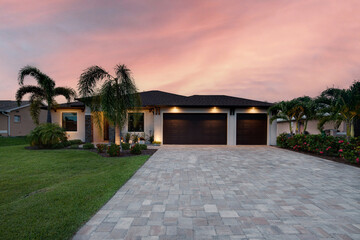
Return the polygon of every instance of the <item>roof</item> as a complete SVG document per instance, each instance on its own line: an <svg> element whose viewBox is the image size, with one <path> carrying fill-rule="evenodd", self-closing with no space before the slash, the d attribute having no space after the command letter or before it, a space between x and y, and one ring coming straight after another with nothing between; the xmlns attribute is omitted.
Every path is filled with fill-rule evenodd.
<svg viewBox="0 0 360 240"><path fill-rule="evenodd" d="M147 91L145 92L141 92L140 94L142 101L143 106L172 106L195 107L203 107L207 106L218 107L271 107L272 103L265 102L235 97L224 95L200 95L184 96L165 92L159 91Z"/></svg>
<svg viewBox="0 0 360 240"><path fill-rule="evenodd" d="M21 105L19 106L18 107L17 101L5 100L0 100L0 111L11 111L11 110L16 109L27 106L31 103L28 101L22 101Z"/></svg>
<svg viewBox="0 0 360 240"><path fill-rule="evenodd" d="M85 108L85 104L84 103L80 101L75 101L77 102L73 102L58 104L56 105L56 109L69 109L67 108L76 109L83 109ZM43 109L47 109L47 107L45 106L43 107L41 108Z"/></svg>
<svg viewBox="0 0 360 240"><path fill-rule="evenodd" d="M199 95L185 96L166 92L155 90L150 91L139 92L141 98L143 107L169 106L188 107L254 107L267 108L273 105L272 103L242 98L235 97L224 95ZM77 98L80 102L74 102L66 104L60 104L57 108L65 108L84 107L84 103L82 103L81 98Z"/></svg>

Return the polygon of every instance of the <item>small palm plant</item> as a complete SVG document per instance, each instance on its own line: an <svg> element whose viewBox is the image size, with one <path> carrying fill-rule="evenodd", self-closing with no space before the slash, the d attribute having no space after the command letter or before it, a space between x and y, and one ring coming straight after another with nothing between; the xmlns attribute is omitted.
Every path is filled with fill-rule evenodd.
<svg viewBox="0 0 360 240"><path fill-rule="evenodd" d="M327 122L335 122L338 127L342 121L346 123L346 131L348 137L354 137L354 119L360 115L360 82L356 82L348 89L330 88L322 92L320 96L317 100L320 107L321 117L319 123L320 128Z"/></svg>
<svg viewBox="0 0 360 240"><path fill-rule="evenodd" d="M294 133L293 132L292 123L291 123L294 118L294 112L293 110L295 106L295 102L293 101L283 101L279 102L270 107L268 111L272 116L270 120L271 124L274 120L281 119L289 122L289 126L290 134Z"/></svg>
<svg viewBox="0 0 360 240"><path fill-rule="evenodd" d="M41 72L38 68L31 66L26 66L19 70L18 80L20 87L16 94L16 98L19 107L25 94L31 94L30 99L30 111L32 118L36 125L40 124L39 123L39 117L41 109L42 102L46 102L47 106L47 123L51 123L51 108L56 106L55 97L58 96L64 96L68 102L76 96L75 92L72 88L64 87L55 87L55 83L53 79ZM24 80L26 76L30 76L34 78L37 82L38 86L28 85L24 85Z"/></svg>
<svg viewBox="0 0 360 240"><path fill-rule="evenodd" d="M98 66L94 66L87 68L81 75L78 84L78 90L86 105L90 106L91 109L95 118L95 122L98 127L101 127L101 121L98 120L100 115L97 113L102 112L105 118L112 124L120 129L119 134L121 140L121 130L125 123L127 118L127 111L135 109L141 105L139 95L135 84L131 76L130 70L124 65L115 65L115 76L112 76L102 68ZM96 85L100 80L105 80L99 90L96 90Z"/></svg>

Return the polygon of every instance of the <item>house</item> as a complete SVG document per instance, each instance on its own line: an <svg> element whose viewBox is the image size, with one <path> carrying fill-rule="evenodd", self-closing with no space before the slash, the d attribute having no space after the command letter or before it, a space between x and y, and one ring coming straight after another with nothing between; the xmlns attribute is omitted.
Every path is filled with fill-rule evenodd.
<svg viewBox="0 0 360 240"><path fill-rule="evenodd" d="M128 112L128 120L121 132L122 137L127 133L149 136L153 134L154 140L166 144L205 144L228 145L276 145L276 121L270 124L267 110L272 104L270 103L222 95L201 95L185 96L159 91L140 92L142 107L136 111ZM100 142L113 141L120 142L119 131L108 124L103 118L98 128L90 108L80 101L71 103L61 104L52 112L53 122L59 123L66 131L69 139L80 139L86 142Z"/></svg>
<svg viewBox="0 0 360 240"><path fill-rule="evenodd" d="M24 136L30 133L36 126L33 121L30 114L30 101L23 101L19 107L16 101L0 100L0 136ZM46 122L46 111L42 110L39 118L40 122Z"/></svg>

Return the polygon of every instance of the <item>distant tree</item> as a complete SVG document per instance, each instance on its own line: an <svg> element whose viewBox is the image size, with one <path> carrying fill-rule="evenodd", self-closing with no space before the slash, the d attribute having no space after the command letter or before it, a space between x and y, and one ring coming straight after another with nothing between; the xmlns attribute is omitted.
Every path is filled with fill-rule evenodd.
<svg viewBox="0 0 360 240"><path fill-rule="evenodd" d="M19 107L21 103L24 96L29 93L30 95L30 112L33 120L35 124L39 125L39 117L41 109L42 104L44 101L47 105L47 122L50 123L52 122L51 117L51 108L56 106L56 103L54 99L57 96L64 96L68 102L76 96L75 92L72 88L62 87L55 87L55 83L53 79L41 72L38 68L31 66L26 66L19 70L18 78L18 82L20 87L17 91L16 95L16 99ZM24 80L26 76L30 76L34 78L37 82L38 86L28 85L24 85Z"/></svg>
<svg viewBox="0 0 360 240"><path fill-rule="evenodd" d="M319 127L321 127L327 122L335 122L338 127L342 123L340 122L345 122L346 126L346 132L348 137L354 137L354 121L355 117L360 115L360 82L357 81L348 89L329 88L322 92L320 96L317 99L317 103L319 104L321 116L319 120Z"/></svg>
<svg viewBox="0 0 360 240"><path fill-rule="evenodd" d="M134 109L141 105L139 95L135 84L132 79L130 70L124 65L115 65L115 76L112 76L102 68L98 66L94 66L87 68L81 75L78 84L79 92L87 105L90 106L91 110L95 113L103 112L104 117L112 124L120 129L120 140L121 138L121 130L125 123L127 118L127 110ZM104 82L98 91L96 89L96 84L104 78ZM97 113L93 116L98 116ZM97 126L100 126L99 122Z"/></svg>

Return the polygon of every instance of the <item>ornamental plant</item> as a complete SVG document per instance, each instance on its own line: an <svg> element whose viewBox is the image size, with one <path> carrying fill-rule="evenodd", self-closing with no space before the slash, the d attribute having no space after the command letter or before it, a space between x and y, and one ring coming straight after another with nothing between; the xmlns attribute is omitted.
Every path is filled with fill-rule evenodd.
<svg viewBox="0 0 360 240"><path fill-rule="evenodd" d="M135 145L131 147L130 153L136 155L140 155L141 153L141 148L140 144L135 144Z"/></svg>
<svg viewBox="0 0 360 240"><path fill-rule="evenodd" d="M120 155L120 146L115 144L110 144L112 145L108 146L107 151L108 155L111 157L121 156Z"/></svg>
<svg viewBox="0 0 360 240"><path fill-rule="evenodd" d="M359 163L360 153L360 139L356 138L352 138L348 141L346 138L342 137L327 136L322 134L314 135L304 135L300 134L296 135L291 135L284 133L277 136L277 142L278 146L296 151L300 151L309 152L321 155L337 157L340 157L349 161L353 163Z"/></svg>
<svg viewBox="0 0 360 240"><path fill-rule="evenodd" d="M106 151L107 145L105 144L97 144L96 146L98 153L104 153Z"/></svg>

